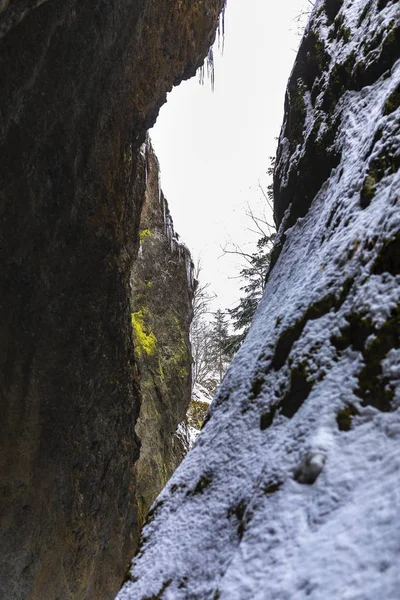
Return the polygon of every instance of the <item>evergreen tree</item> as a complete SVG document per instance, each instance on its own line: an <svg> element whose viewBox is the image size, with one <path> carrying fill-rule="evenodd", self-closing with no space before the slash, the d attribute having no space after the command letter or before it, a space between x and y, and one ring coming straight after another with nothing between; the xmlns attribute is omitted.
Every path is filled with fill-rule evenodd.
<svg viewBox="0 0 400 600"><path fill-rule="evenodd" d="M276 228L263 217L257 217L248 206L247 215L251 220L259 236L255 252L250 254L245 252L236 244L233 250L224 249L225 253L238 254L246 264L240 271L239 276L243 280L243 284L240 288L243 294L238 303L234 308L226 310L230 316L235 333L229 337L228 350L232 357L239 348L247 333L259 302L263 294L270 262L273 244L276 237ZM267 194L259 184L260 190L271 210L273 193L271 184L267 189ZM272 175L274 166L273 157L267 174Z"/></svg>
<svg viewBox="0 0 400 600"><path fill-rule="evenodd" d="M256 310L263 293L270 261L272 245L275 238L275 233L269 235L265 235L260 238L257 243L257 251L250 255L245 255L248 265L240 271L240 275L245 284L240 288L243 294L238 303L233 309L227 309L232 320L233 328L237 333L230 337L230 351L234 354L239 348L247 333Z"/></svg>

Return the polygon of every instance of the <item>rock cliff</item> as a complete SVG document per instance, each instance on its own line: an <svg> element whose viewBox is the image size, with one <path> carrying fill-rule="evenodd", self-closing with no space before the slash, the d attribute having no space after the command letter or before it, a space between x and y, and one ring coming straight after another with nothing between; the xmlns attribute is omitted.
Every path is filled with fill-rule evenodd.
<svg viewBox="0 0 400 600"><path fill-rule="evenodd" d="M188 249L179 240L179 236L175 233L167 202L160 187L160 175L158 162L148 138L141 148L141 156L146 172L146 190L140 222L140 243L139 254L132 271L132 321L136 359L138 365L142 402L136 431L141 441L140 457L135 466L139 524L141 525L150 506L177 467L188 450L188 432L186 422L186 414L191 396L191 374L192 362L189 337L189 331L192 314L192 303L195 281L193 276L194 266Z"/></svg>
<svg viewBox="0 0 400 600"><path fill-rule="evenodd" d="M0 203L1 219L0 242L0 444L0 597L5 600L111 599L118 590L138 539L137 461L141 444L135 428L140 408L140 376L133 332L130 281L133 260L139 248L140 218L146 187L140 147L171 87L196 72L214 39L223 0L99 0L8 0L0 2Z"/></svg>
<svg viewBox="0 0 400 600"><path fill-rule="evenodd" d="M400 472L400 259L400 7L398 2L386 0L316 0L288 85L284 121L279 141L275 173L275 218L280 227L265 292L246 340L234 360L212 404L205 425L195 445L157 499L144 532L140 551L118 600L172 599L267 600L397 599L400 582L399 544L400 534L399 482Z"/></svg>

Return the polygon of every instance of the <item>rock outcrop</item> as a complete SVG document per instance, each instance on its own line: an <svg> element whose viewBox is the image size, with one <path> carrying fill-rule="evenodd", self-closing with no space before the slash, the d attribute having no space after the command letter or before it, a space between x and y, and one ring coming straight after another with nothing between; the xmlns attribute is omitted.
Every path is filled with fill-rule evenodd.
<svg viewBox="0 0 400 600"><path fill-rule="evenodd" d="M146 189L140 223L140 244L139 255L132 270L132 322L142 401L136 431L141 441L140 457L135 466L136 477L136 494L139 522L141 526L151 504L176 469L188 450L188 431L186 421L186 413L191 397L191 375L192 361L189 337L189 331L192 314L192 302L195 284L193 263L189 251L175 232L168 205L160 186L160 175L158 162L149 140L141 148L141 157L146 173Z"/></svg>
<svg viewBox="0 0 400 600"><path fill-rule="evenodd" d="M275 173L275 216L280 228L265 292L246 340L236 356L212 404L205 425L195 445L157 499L128 581L117 600L166 599L261 600L397 599L400 582L399 558L400 396L400 172L400 3L388 0L318 0L315 5L288 86L284 122L279 142Z"/></svg>
<svg viewBox="0 0 400 600"><path fill-rule="evenodd" d="M132 263L139 246L139 224L146 183L139 149L171 87L196 72L214 39L223 0L112 0L93 2L86 0L13 0L0 2L0 202L1 220L0 243L0 407L0 500L1 522L0 545L0 597L5 600L104 600L115 597L139 537L136 489L136 466L141 442L134 431L140 408L140 381L134 351L130 282Z"/></svg>

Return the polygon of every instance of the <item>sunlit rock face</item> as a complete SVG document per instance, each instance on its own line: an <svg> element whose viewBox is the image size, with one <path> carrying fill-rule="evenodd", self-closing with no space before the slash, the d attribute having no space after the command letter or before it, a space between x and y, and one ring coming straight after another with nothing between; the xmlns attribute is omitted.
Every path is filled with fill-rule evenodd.
<svg viewBox="0 0 400 600"><path fill-rule="evenodd" d="M0 194L1 220L0 243L0 403L1 407L0 430L0 597L9 600L102 600L113 598L120 586L139 536L136 480L140 441L135 427L140 407L140 379L133 345L131 266L139 248L140 215L147 185L139 149L171 87L196 72L214 39L223 0L136 0L114 0L91 2L87 0L0 1Z"/></svg>
<svg viewBox="0 0 400 600"><path fill-rule="evenodd" d="M276 600L397 599L399 587L400 494L400 346L400 172L400 3L378 0L316 1L288 86L285 115L279 143L275 174L275 213L280 229L265 293L245 342L237 354L211 406L206 423L196 443L156 501L129 578L117 600L165 599Z"/></svg>

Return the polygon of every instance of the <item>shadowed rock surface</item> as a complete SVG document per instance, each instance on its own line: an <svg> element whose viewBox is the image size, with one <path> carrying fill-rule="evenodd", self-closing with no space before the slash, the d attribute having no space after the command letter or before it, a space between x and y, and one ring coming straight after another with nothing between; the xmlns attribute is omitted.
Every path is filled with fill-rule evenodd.
<svg viewBox="0 0 400 600"><path fill-rule="evenodd" d="M279 600L398 599L400 584L399 542L400 538L399 480L400 476L400 274L399 270L400 208L400 4L393 0L316 0L288 85L284 121L279 141L274 180L276 222L280 225L265 292L245 341L235 357L208 411L206 422L194 446L157 499L143 534L143 541L119 600Z"/></svg>
<svg viewBox="0 0 400 600"><path fill-rule="evenodd" d="M134 430L140 407L140 382L134 354L130 282L132 263L139 247L139 225L146 184L139 149L171 87L195 73L213 41L223 0L171 0L49 1L12 0L0 2L0 215L0 315L0 491L1 523L0 546L0 597L5 600L106 600L116 595L139 536L135 465L141 444Z"/></svg>

